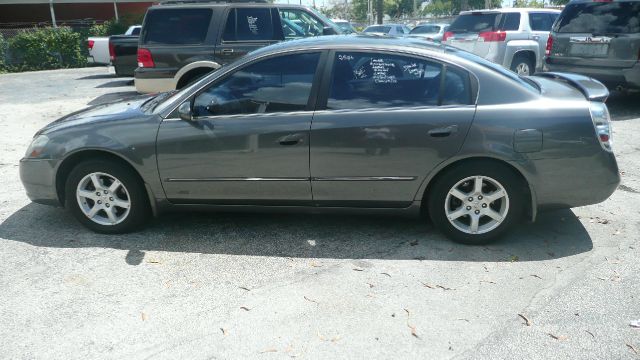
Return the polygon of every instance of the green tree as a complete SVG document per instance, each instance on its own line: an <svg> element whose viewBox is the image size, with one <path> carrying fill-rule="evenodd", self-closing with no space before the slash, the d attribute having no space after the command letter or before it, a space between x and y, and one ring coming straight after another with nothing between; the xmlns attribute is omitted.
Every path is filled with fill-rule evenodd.
<svg viewBox="0 0 640 360"><path fill-rule="evenodd" d="M544 6L544 1L532 0L515 0L514 5L514 7L538 8L543 8Z"/></svg>
<svg viewBox="0 0 640 360"><path fill-rule="evenodd" d="M459 14L460 11L464 10L485 9L485 0L469 0L465 1L451 0L434 0L424 8L422 12L423 16L453 16ZM491 8L501 8L502 0L491 0Z"/></svg>

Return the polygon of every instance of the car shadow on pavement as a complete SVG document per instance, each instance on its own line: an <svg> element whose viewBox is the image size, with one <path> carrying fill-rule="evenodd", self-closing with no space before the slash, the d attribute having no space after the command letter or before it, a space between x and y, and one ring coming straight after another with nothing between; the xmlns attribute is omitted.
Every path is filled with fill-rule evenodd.
<svg viewBox="0 0 640 360"><path fill-rule="evenodd" d="M84 228L64 210L30 203L14 213L0 225L0 244L5 241L20 241L37 247L58 248L109 248L129 250L124 260L131 265L138 265L143 261L146 251L156 251L300 258L373 259L498 262L550 260L587 252L593 248L591 237L571 210L561 210L541 214L536 223L523 223L498 242L485 246L468 246L454 243L445 238L424 219L411 219L399 217L359 216L340 216L293 214L176 213L166 214L155 220L145 229L136 233L121 235L105 235L94 233Z"/></svg>
<svg viewBox="0 0 640 360"><path fill-rule="evenodd" d="M620 121L638 118L638 114L640 114L640 92L627 92L629 93L612 92L606 103L613 121Z"/></svg>
<svg viewBox="0 0 640 360"><path fill-rule="evenodd" d="M122 80L117 80L104 83L96 86L95 88L105 88L120 87L133 86L134 84L134 80L132 79L120 79Z"/></svg>
<svg viewBox="0 0 640 360"><path fill-rule="evenodd" d="M134 91L126 91L124 92L117 92L105 94L98 97L94 99L87 103L87 105L91 106L104 104L124 100L131 99L142 95Z"/></svg>
<svg viewBox="0 0 640 360"><path fill-rule="evenodd" d="M111 73L107 73L109 74L102 74L90 75L78 78L75 80L88 80L105 79L116 78L117 76L118 75Z"/></svg>

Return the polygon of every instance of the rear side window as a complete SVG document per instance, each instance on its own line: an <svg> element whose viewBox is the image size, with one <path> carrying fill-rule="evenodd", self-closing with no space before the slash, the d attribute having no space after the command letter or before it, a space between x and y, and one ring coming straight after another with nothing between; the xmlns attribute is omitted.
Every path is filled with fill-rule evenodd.
<svg viewBox="0 0 640 360"><path fill-rule="evenodd" d="M502 15L502 23L499 29L499 30L506 31L514 31L519 29L521 14L519 13L506 13Z"/></svg>
<svg viewBox="0 0 640 360"><path fill-rule="evenodd" d="M470 14L463 14L458 16L450 26L448 30L452 32L476 32L495 31L499 24L500 18L499 13L472 13Z"/></svg>
<svg viewBox="0 0 640 360"><path fill-rule="evenodd" d="M436 62L404 56L385 54L350 52L338 52L334 60L332 79L327 105L328 110L403 107L434 106L441 104L467 104L471 102L468 74L462 71L452 71L450 76L445 76L444 91L441 91L443 66Z"/></svg>
<svg viewBox="0 0 640 360"><path fill-rule="evenodd" d="M554 21L556 18L547 13L529 13L529 20L530 26L533 31L550 31Z"/></svg>
<svg viewBox="0 0 640 360"><path fill-rule="evenodd" d="M362 32L373 32L388 33L391 29L391 27L389 26L372 26L367 28Z"/></svg>
<svg viewBox="0 0 640 360"><path fill-rule="evenodd" d="M272 14L270 8L239 8L230 10L227 20L223 37L223 41L261 41L276 40L280 39L279 32L274 31L274 23Z"/></svg>
<svg viewBox="0 0 640 360"><path fill-rule="evenodd" d="M208 31L212 13L211 9L159 9L150 11L146 16L145 27L144 44L168 44L172 45L195 44L200 44L204 43Z"/></svg>
<svg viewBox="0 0 640 360"><path fill-rule="evenodd" d="M602 2L582 3L568 4L561 14L554 30L560 33L583 33L600 34L633 33L640 33L640 2Z"/></svg>
<svg viewBox="0 0 640 360"><path fill-rule="evenodd" d="M416 34L433 33L437 33L441 30L440 26L434 25L423 25L415 28L410 31L411 34Z"/></svg>

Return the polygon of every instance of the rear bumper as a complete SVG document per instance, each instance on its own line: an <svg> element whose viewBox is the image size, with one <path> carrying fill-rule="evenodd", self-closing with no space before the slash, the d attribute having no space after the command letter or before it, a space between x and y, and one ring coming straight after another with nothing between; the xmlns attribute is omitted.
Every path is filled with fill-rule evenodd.
<svg viewBox="0 0 640 360"><path fill-rule="evenodd" d="M33 202L44 204L46 205L61 206L60 202L57 195L55 183L55 160L47 160L21 159L19 168L20 178L28 196Z"/></svg>
<svg viewBox="0 0 640 360"><path fill-rule="evenodd" d="M548 159L533 161L537 174L544 174L543 178L539 176L536 181L536 189L537 201L539 209L552 208L569 208L590 205L602 202L609 198L617 188L621 181L617 162L614 154L603 150L588 157L576 158Z"/></svg>
<svg viewBox="0 0 640 360"><path fill-rule="evenodd" d="M625 88L640 89L640 63L636 63L633 67L627 68L595 67L561 64L555 63L553 58L546 58L545 71L562 72L568 72L580 74L588 76L598 80L604 84L610 89L614 89L619 86Z"/></svg>

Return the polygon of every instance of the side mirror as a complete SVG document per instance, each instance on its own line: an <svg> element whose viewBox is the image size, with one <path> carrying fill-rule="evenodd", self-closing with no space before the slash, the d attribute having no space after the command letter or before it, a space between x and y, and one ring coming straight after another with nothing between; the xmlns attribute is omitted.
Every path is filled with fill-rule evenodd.
<svg viewBox="0 0 640 360"><path fill-rule="evenodd" d="M337 35L337 33L335 29L331 27L327 26L323 28L323 35Z"/></svg>
<svg viewBox="0 0 640 360"><path fill-rule="evenodd" d="M193 121L193 116L191 106L191 102L189 101L185 101L185 102L181 104L178 108L178 112L180 119L187 121Z"/></svg>

